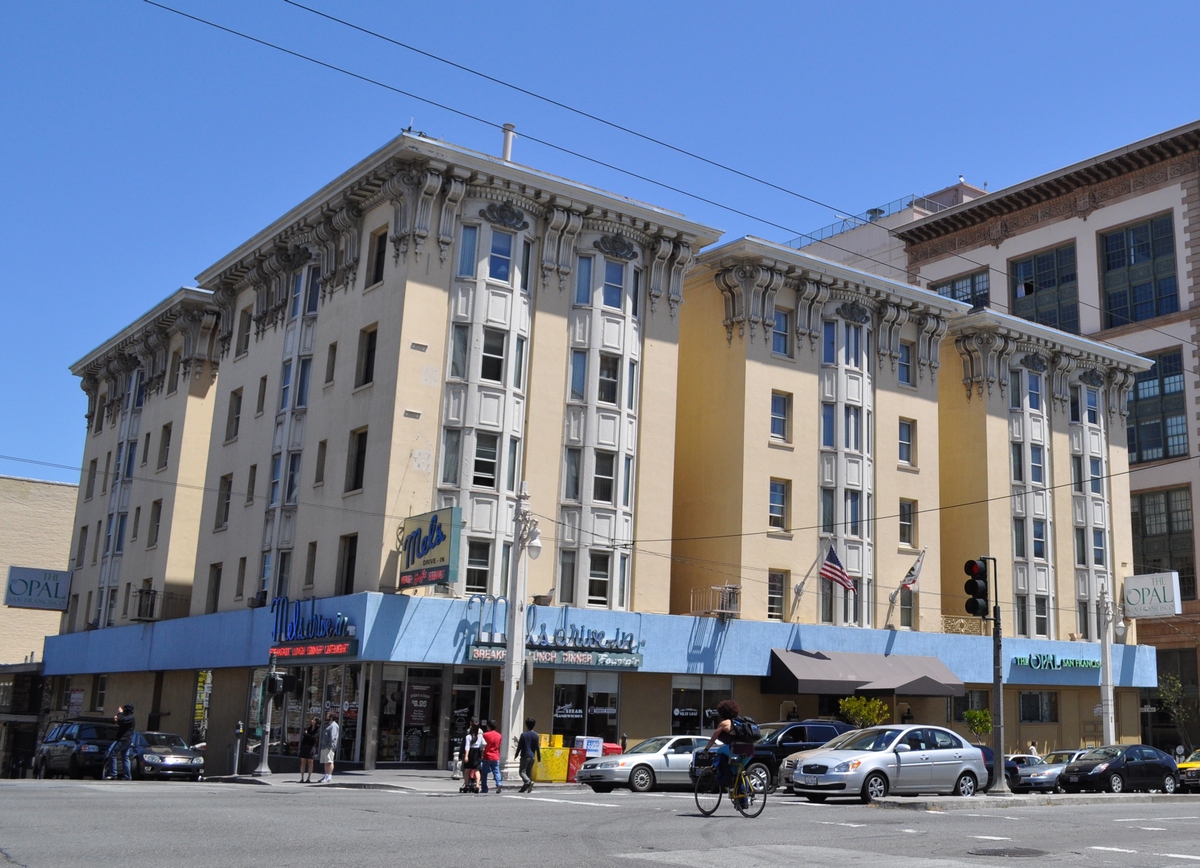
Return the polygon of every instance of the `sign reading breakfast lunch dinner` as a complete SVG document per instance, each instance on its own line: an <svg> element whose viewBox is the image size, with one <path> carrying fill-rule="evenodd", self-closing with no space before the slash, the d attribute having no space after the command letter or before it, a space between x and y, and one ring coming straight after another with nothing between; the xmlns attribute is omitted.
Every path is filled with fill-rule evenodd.
<svg viewBox="0 0 1200 868"><path fill-rule="evenodd" d="M460 507L449 507L436 511L407 518L397 533L397 543L400 554L399 587L404 588L451 582L456 579L461 511Z"/></svg>
<svg viewBox="0 0 1200 868"><path fill-rule="evenodd" d="M1182 614L1180 598L1179 577L1177 570L1159 573L1125 577L1123 590L1124 612L1126 618L1149 618L1166 617Z"/></svg>
<svg viewBox="0 0 1200 868"><path fill-rule="evenodd" d="M5 598L5 604L10 607L65 611L67 608L70 592L72 573L68 571L49 570L14 566L10 566Z"/></svg>

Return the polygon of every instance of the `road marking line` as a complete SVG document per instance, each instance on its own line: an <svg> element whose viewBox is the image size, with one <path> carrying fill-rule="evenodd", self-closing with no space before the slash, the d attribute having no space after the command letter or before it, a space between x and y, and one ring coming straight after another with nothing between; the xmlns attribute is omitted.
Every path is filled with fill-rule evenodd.
<svg viewBox="0 0 1200 868"><path fill-rule="evenodd" d="M1013 839L1007 837L995 836L977 835L973 838L980 840L1001 841L1009 841Z"/></svg>
<svg viewBox="0 0 1200 868"><path fill-rule="evenodd" d="M1147 831L1167 831L1167 829L1162 827L1138 827L1142 830Z"/></svg>
<svg viewBox="0 0 1200 868"><path fill-rule="evenodd" d="M1192 855L1162 853L1164 854L1153 854L1157 857L1162 858L1170 858L1195 861L1200 861L1200 856Z"/></svg>
<svg viewBox="0 0 1200 868"><path fill-rule="evenodd" d="M1137 850L1132 850L1113 847L1097 846L1093 846L1088 849L1101 851L1131 854L1136 854Z"/></svg>
<svg viewBox="0 0 1200 868"><path fill-rule="evenodd" d="M821 821L814 821L816 824L831 825L854 828L860 828L865 826L867 824L860 824L845 822Z"/></svg>
<svg viewBox="0 0 1200 868"><path fill-rule="evenodd" d="M578 801L569 799L560 799L541 797L524 796L522 797L514 795L512 798L521 798L524 800L579 805L603 807L621 807L615 804Z"/></svg>

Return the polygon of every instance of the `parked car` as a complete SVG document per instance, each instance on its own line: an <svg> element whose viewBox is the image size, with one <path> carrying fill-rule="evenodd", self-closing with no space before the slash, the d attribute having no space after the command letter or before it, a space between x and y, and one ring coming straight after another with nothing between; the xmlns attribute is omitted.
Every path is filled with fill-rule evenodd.
<svg viewBox="0 0 1200 868"><path fill-rule="evenodd" d="M977 744L973 745L980 750L983 756L986 772L986 783L980 787L981 791L988 792L992 786L992 776L994 772L994 756L990 746ZM1006 756L1005 761L1005 769L1006 781L1010 790L1017 779L1019 768L1016 762Z"/></svg>
<svg viewBox="0 0 1200 868"><path fill-rule="evenodd" d="M1019 768L1017 781L1009 785L1013 792L1020 793L1035 791L1053 792L1059 789L1059 777L1066 765L1086 753L1088 749L1067 749L1047 753L1039 764L1028 764Z"/></svg>
<svg viewBox="0 0 1200 868"><path fill-rule="evenodd" d="M117 727L114 721L108 718L81 718L68 719L50 729L35 753L34 768L35 777L52 777L58 775L66 775L76 780L88 774L98 778L102 776L104 759L109 747L117 738Z"/></svg>
<svg viewBox="0 0 1200 868"><path fill-rule="evenodd" d="M1185 791L1194 792L1200 792L1200 750L1196 750L1182 762L1177 765L1180 775L1180 784Z"/></svg>
<svg viewBox="0 0 1200 868"><path fill-rule="evenodd" d="M757 779L766 779L771 789L775 787L782 761L791 754L821 747L841 734L854 729L852 725L836 720L807 719L809 720L773 722L760 725L760 738L754 745L753 757L747 762L747 772Z"/></svg>
<svg viewBox="0 0 1200 868"><path fill-rule="evenodd" d="M820 749L809 754L793 773L792 784L795 792L813 801L823 801L830 796L858 796L864 803L880 799L890 793L951 793L963 796L973 796L986 775L982 752L976 746L967 744L958 734L942 727L885 725L861 730L854 737L841 741L835 749Z"/></svg>
<svg viewBox="0 0 1200 868"><path fill-rule="evenodd" d="M1173 794L1179 783L1179 772L1174 759L1164 752L1146 745L1111 745L1090 750L1066 766L1059 778L1061 788L1066 792L1073 793L1085 789L1117 793L1138 790L1159 790Z"/></svg>
<svg viewBox="0 0 1200 868"><path fill-rule="evenodd" d="M796 769L809 755L822 750L831 750L838 747L843 743L851 739L860 730L850 729L821 746L792 754L785 758L780 767L778 785L785 787L789 793L795 793L792 784L792 777Z"/></svg>
<svg viewBox="0 0 1200 868"><path fill-rule="evenodd" d="M189 747L181 736L164 732L135 732L132 740L133 774L137 778L185 778L195 781L200 779L204 768L204 759L203 755Z"/></svg>
<svg viewBox="0 0 1200 868"><path fill-rule="evenodd" d="M647 739L622 754L591 758L585 761L576 773L576 782L589 785L596 793L609 793L617 786L626 787L635 792L646 792L659 785L688 785L694 751L705 746L709 738L700 736L660 736Z"/></svg>

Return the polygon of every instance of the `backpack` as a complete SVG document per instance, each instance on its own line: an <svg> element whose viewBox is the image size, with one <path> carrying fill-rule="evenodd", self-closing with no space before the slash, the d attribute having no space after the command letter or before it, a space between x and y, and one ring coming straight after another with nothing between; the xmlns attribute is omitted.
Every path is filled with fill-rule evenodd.
<svg viewBox="0 0 1200 868"><path fill-rule="evenodd" d="M731 723L731 733L733 737L740 740L753 742L758 740L761 736L759 725L751 718L746 716L742 716L733 719Z"/></svg>

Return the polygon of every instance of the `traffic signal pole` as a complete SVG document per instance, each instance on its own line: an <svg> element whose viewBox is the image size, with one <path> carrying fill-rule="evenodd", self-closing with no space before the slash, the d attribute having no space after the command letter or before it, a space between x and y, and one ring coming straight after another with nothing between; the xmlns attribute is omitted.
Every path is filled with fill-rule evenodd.
<svg viewBox="0 0 1200 868"><path fill-rule="evenodd" d="M990 792L1003 795L1009 792L1005 775L1004 746L1004 723L1002 637L1002 630L996 559L988 556L981 556L964 564L964 571L969 577L963 588L969 596L965 606L967 613L988 621L988 605L992 602L990 619L993 623L993 748L994 760ZM989 561L992 580L989 584Z"/></svg>
<svg viewBox="0 0 1200 868"><path fill-rule="evenodd" d="M991 562L992 584L994 588L994 603L992 613L993 631L993 706L995 710L993 727L994 781L989 791L998 795L1004 795L1009 793L1005 772L1004 741L1003 660L1002 655L1002 630L998 583L995 579L997 574L995 558L984 556L979 559Z"/></svg>

